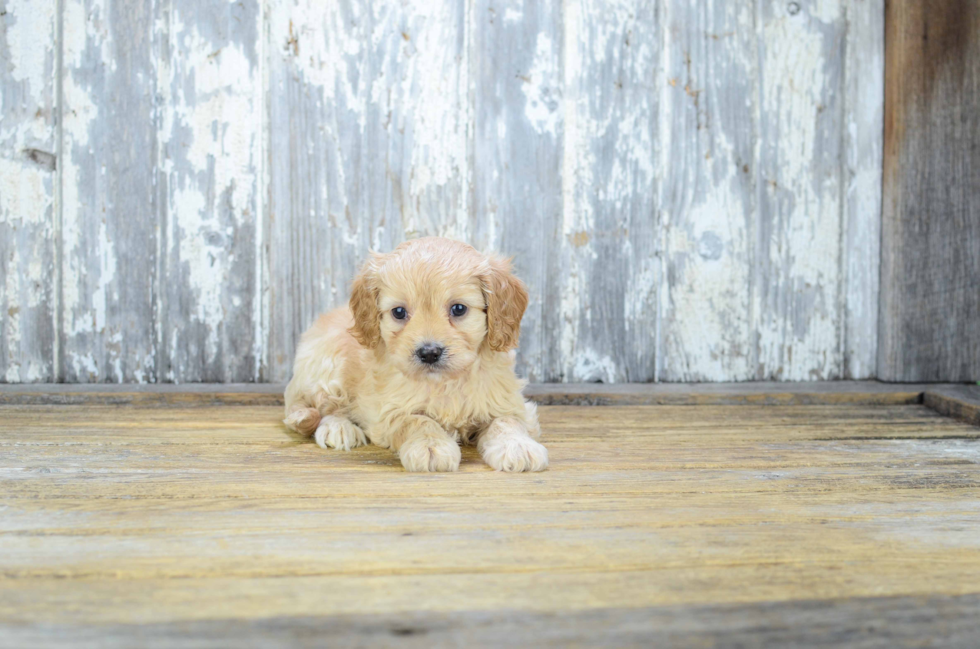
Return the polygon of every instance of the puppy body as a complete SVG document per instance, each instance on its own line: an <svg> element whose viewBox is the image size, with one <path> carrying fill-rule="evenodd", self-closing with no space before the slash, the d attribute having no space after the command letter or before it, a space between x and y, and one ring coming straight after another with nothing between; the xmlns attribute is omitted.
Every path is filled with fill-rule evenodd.
<svg viewBox="0 0 980 649"><path fill-rule="evenodd" d="M514 374L514 352L528 295L522 283L510 273L505 261L481 255L465 244L445 239L429 238L407 242L388 255L376 255L365 265L353 284L350 307L325 314L303 335L296 355L293 376L286 390L286 425L301 434L314 435L320 446L347 449L369 442L395 450L408 471L446 471L458 469L460 456L458 442L476 443L485 461L496 470L535 471L547 468L547 451L534 440L540 435L535 406L521 397L522 382Z"/></svg>

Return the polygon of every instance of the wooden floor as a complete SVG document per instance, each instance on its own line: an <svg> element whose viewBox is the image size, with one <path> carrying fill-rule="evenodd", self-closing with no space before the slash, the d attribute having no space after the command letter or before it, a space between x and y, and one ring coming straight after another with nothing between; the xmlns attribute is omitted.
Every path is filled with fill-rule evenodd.
<svg viewBox="0 0 980 649"><path fill-rule="evenodd" d="M467 448L459 474L407 475L390 452L369 446L349 453L327 451L288 435L272 406L148 407L97 405L0 405L0 646L100 646L437 645L850 646L979 646L980 642L980 429L917 405L541 407L541 421L552 464L545 474L511 475L492 472Z"/></svg>

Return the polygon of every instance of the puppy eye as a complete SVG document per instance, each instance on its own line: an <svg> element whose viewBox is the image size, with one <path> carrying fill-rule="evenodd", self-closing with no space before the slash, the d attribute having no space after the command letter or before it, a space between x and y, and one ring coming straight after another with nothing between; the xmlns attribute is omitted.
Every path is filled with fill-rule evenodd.
<svg viewBox="0 0 980 649"><path fill-rule="evenodd" d="M407 315L407 310L403 307L396 307L391 310L391 314L393 318L397 320L401 320L405 319Z"/></svg>
<svg viewBox="0 0 980 649"><path fill-rule="evenodd" d="M468 309L466 305L460 304L455 304L451 306L451 314L456 317L461 317L466 313Z"/></svg>

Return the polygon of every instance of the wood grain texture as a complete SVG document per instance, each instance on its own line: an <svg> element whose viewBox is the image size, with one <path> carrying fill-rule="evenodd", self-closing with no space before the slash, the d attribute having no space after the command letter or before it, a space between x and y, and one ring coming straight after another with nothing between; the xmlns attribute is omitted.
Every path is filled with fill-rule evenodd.
<svg viewBox="0 0 980 649"><path fill-rule="evenodd" d="M930 387L923 395L923 403L938 412L947 416L951 416L980 427L980 384L977 385L947 385Z"/></svg>
<svg viewBox="0 0 980 649"><path fill-rule="evenodd" d="M158 31L159 7L155 1L134 5L116 0L66 0L61 4L63 25L63 138L61 159L63 255L61 333L64 351L58 377L67 382L146 382L156 380L155 294L158 284L157 266L158 208L157 194L156 71L156 49L163 34Z"/></svg>
<svg viewBox="0 0 980 649"><path fill-rule="evenodd" d="M717 3L712 0L671 0L666 3L666 77L662 87L664 112L661 131L666 143L663 164L671 170L665 177L661 207L665 245L665 294L660 336L663 347L659 379L669 381L747 380L756 376L755 358L757 341L752 322L752 271L755 260L751 235L757 217L756 180L758 169L756 154L760 133L758 114L758 36L755 23L755 9L751 3Z"/></svg>
<svg viewBox="0 0 980 649"><path fill-rule="evenodd" d="M842 3L835 0L811 3L787 3L781 0L760 1L760 145L757 192L759 213L754 229L755 261L753 268L753 327L758 337L756 380L815 380L840 377L843 371L840 351L841 305L841 246L842 186L841 169L842 89L846 30Z"/></svg>
<svg viewBox="0 0 980 649"><path fill-rule="evenodd" d="M562 217L563 72L561 3L553 0L530 3L517 1L481 0L474 3L469 22L471 49L469 64L473 102L473 199L472 243L484 249L496 249L514 257L515 272L524 279L529 291L529 304L523 320L518 371L533 381L561 380L563 355L552 334L561 329L561 274L553 272L564 244L559 225Z"/></svg>
<svg viewBox="0 0 980 649"><path fill-rule="evenodd" d="M166 269L160 308L160 380L228 382L257 380L264 342L261 330L259 283L263 194L261 177L263 144L262 7L258 0L228 3L173 0L167 5L168 45L160 64L163 121L161 125L161 162L166 178L167 194L162 265Z"/></svg>
<svg viewBox="0 0 980 649"><path fill-rule="evenodd" d="M875 374L881 140L882 0L731 3L697 0L629 2L476 0L466 3L275 0L154 0L133 8L118 0L66 0L21 22L21 1L10 0L2 25L5 42L24 42L22 31L52 46L9 57L38 77L41 113L16 100L24 90L17 67L8 66L3 117L5 160L14 161L2 196L30 190L32 220L5 236L3 380L108 382L285 381L299 335L320 312L345 303L351 279L371 248L384 251L415 235L448 235L515 257L515 268L531 289L517 369L534 381L668 381L861 379ZM44 170L22 159L26 146L57 169L46 182ZM36 147L13 143L38 118ZM61 124L64 146L56 152L56 124ZM52 42L57 24L65 25L61 42ZM65 199L46 212L61 187Z"/></svg>
<svg viewBox="0 0 980 649"><path fill-rule="evenodd" d="M288 378L298 338L320 312L346 303L350 282L369 250L388 251L407 238L422 235L444 235L467 239L469 218L468 100L465 40L465 3L413 2L389 5L357 0L338 3L273 1L270 6L270 214L267 238L269 302L268 372L263 378L278 381Z"/></svg>
<svg viewBox="0 0 980 649"><path fill-rule="evenodd" d="M690 637L697 617L737 626L732 610L757 623L731 629L750 638L775 626L781 635L813 625L866 642L890 637L884 628L869 629L870 621L906 615L906 633L961 634L972 628L980 567L978 429L917 406L541 407L541 421L553 464L545 474L511 475L490 471L468 447L457 474L414 475L403 472L390 452L372 447L330 453L286 433L273 407L135 408L112 406L2 406L0 430L0 540L0 632L3 638L44 638L64 644L165 633L189 634L211 642L220 624L295 643L294 631L333 622L353 639L371 619L382 629L415 618L423 630L434 620L525 620L531 641L561 616L578 615L610 633L635 625L615 609L646 609L655 619L670 612L677 637ZM860 634L846 613L867 612ZM925 610L945 615L908 615L914 601Z"/></svg>
<svg viewBox="0 0 980 649"><path fill-rule="evenodd" d="M567 612L548 612L509 610L497 612L401 613L366 615L273 617L248 620L211 620L177 623L93 625L3 625L4 636L12 646L129 648L135 643L148 648L191 644L195 647L240 647L349 645L379 647L481 646L486 647L534 646L539 647L753 647L779 649L787 647L839 649L848 647L897 649L939 646L950 649L974 649L980 628L980 595L913 597L879 597L705 606L675 606L601 609Z"/></svg>
<svg viewBox="0 0 980 649"><path fill-rule="evenodd" d="M881 315L879 335L878 375L886 380L977 381L980 375L980 221L980 6L967 0L930 5L900 0L886 2L886 97L881 279Z"/></svg>
<svg viewBox="0 0 980 649"><path fill-rule="evenodd" d="M876 376L881 244L881 208L884 83L884 0L855 0L846 4L847 28L844 69L842 135L844 139L842 183L843 187L842 261L841 265L843 310L842 341L842 378L852 379Z"/></svg>
<svg viewBox="0 0 980 649"><path fill-rule="evenodd" d="M57 244L57 92L55 71L57 67L57 17L55 0L38 1L3 1L0 19L0 382L40 382L56 380L55 358L57 339L55 319L58 308L55 288Z"/></svg>
<svg viewBox="0 0 980 649"><path fill-rule="evenodd" d="M652 84L662 64L661 26L658 2L592 2L577 0L563 4L564 42L564 136L562 170L561 260L556 269L561 274L560 329L550 334L561 351L561 374L554 379L570 381L650 381L656 379L658 292L661 282L658 255L656 200L658 193L658 139L659 96Z"/></svg>
<svg viewBox="0 0 980 649"><path fill-rule="evenodd" d="M541 405L832 405L838 404L895 405L922 403L924 392L936 393L947 388L957 390L963 386L949 385L886 384L869 381L835 381L827 382L770 383L762 382L681 384L677 383L643 384L529 384L524 389L524 396ZM283 405L284 384L144 384L140 385L62 384L0 384L0 404L15 405L110 405L206 407L217 405Z"/></svg>

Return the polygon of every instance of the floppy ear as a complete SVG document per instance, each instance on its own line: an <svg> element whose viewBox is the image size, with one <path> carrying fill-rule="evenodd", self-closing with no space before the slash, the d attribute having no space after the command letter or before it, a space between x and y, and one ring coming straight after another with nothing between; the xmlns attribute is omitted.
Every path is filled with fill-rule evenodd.
<svg viewBox="0 0 980 649"><path fill-rule="evenodd" d="M364 347L371 349L377 348L381 342L380 321L380 314L377 304L376 267L373 260L368 260L352 283L349 305L354 319L354 324L349 331Z"/></svg>
<svg viewBox="0 0 980 649"><path fill-rule="evenodd" d="M496 257L489 257L489 271L482 278L487 305L487 342L493 351L507 351L518 346L521 320L528 303L528 292L523 282L511 273L509 260Z"/></svg>

